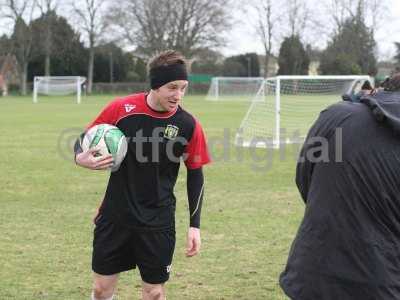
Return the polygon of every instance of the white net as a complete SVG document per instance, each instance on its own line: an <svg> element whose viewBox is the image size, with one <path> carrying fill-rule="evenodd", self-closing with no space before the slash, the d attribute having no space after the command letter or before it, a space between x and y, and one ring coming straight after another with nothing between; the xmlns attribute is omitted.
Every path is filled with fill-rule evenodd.
<svg viewBox="0 0 400 300"><path fill-rule="evenodd" d="M260 77L213 77L206 99L212 101L251 101L259 91L264 82L264 78Z"/></svg>
<svg viewBox="0 0 400 300"><path fill-rule="evenodd" d="M85 83L86 79L85 77L76 76L68 77L70 76L64 77L60 77L55 76L51 77L34 77L34 102L37 102L37 98L39 94L48 95L63 96L67 95L76 94L78 104L80 101L80 97L82 86Z"/></svg>
<svg viewBox="0 0 400 300"><path fill-rule="evenodd" d="M240 146L257 147L278 147L282 143L299 143L303 141L311 125L316 119L321 111L329 105L342 100L342 95L351 91L356 83L370 78L366 76L299 76L295 77L285 76L266 79L263 86L260 91L254 98L243 120L238 133L236 136L235 143Z"/></svg>

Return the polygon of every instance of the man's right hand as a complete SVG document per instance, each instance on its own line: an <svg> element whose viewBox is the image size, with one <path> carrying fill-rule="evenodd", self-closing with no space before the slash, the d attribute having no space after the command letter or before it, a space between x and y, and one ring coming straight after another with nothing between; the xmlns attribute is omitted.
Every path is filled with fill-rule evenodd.
<svg viewBox="0 0 400 300"><path fill-rule="evenodd" d="M84 152L82 152L76 155L75 160L76 164L83 167L93 170L105 170L113 166L113 159L112 155L110 155L95 157L95 154L99 151L95 147Z"/></svg>

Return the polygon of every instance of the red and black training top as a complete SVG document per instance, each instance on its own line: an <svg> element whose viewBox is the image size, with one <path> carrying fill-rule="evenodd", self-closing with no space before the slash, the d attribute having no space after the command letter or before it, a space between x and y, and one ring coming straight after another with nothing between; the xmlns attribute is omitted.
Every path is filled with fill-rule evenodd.
<svg viewBox="0 0 400 300"><path fill-rule="evenodd" d="M100 213L121 225L141 230L163 230L175 227L175 207L176 199L173 191L182 158L188 169L197 169L210 162L205 136L201 125L194 117L179 106L175 111L167 112L158 112L153 110L147 105L145 92L117 99L107 105L100 114L87 128L103 123L115 125L124 133L128 141L128 149L127 154L118 171L111 173L104 199L100 209Z"/></svg>

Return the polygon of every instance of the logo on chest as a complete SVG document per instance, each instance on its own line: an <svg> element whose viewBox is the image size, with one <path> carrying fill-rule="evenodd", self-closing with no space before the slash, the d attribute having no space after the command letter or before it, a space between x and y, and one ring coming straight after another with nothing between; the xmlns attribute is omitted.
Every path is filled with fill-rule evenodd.
<svg viewBox="0 0 400 300"><path fill-rule="evenodd" d="M125 107L125 111L128 113L135 109L136 107L136 105L129 104L125 104L124 107Z"/></svg>
<svg viewBox="0 0 400 300"><path fill-rule="evenodd" d="M169 124L165 129L164 134L164 138L168 139L169 140L173 140L177 137L179 130L179 128L177 126Z"/></svg>

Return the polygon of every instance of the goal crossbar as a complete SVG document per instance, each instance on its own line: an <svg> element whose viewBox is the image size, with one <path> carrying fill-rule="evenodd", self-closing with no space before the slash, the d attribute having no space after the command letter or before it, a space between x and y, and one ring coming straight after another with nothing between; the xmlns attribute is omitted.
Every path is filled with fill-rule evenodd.
<svg viewBox="0 0 400 300"><path fill-rule="evenodd" d="M81 76L34 76L33 93L33 102L36 103L38 102L38 94L55 95L65 95L72 94L76 93L76 100L78 104L82 101L81 100L82 84L86 81L86 78Z"/></svg>
<svg viewBox="0 0 400 300"><path fill-rule="evenodd" d="M268 147L279 148L281 143L300 143L304 138L305 132L309 127L320 111L328 105L341 100L340 95L350 92L356 82L368 80L373 84L373 78L367 75L359 75L355 76L349 75L339 75L329 76L323 75L313 76L298 75L294 76L278 76L265 79L259 90L252 100L249 108L241 123L240 128L235 139L235 144L239 146L250 147ZM281 136L281 130L295 131L295 128L301 130L301 137L295 137L292 139ZM268 142L260 145L256 142L259 137L266 138L268 134ZM267 126L270 128L259 129L263 126ZM298 118L292 121L290 118ZM294 132L287 132L291 134Z"/></svg>

